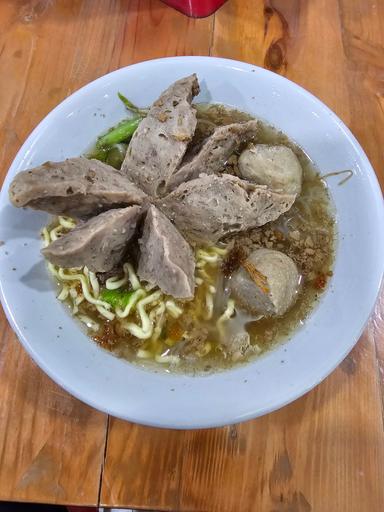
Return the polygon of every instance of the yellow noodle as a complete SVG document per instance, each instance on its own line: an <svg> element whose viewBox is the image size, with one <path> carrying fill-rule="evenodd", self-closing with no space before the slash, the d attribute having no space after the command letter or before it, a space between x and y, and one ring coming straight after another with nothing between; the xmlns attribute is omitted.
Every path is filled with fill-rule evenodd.
<svg viewBox="0 0 384 512"><path fill-rule="evenodd" d="M172 300L167 300L165 304L165 307L172 317L176 319L180 317L180 316L183 312L183 309L176 305L174 301Z"/></svg>
<svg viewBox="0 0 384 512"><path fill-rule="evenodd" d="M44 248L48 246L49 245L51 241L49 233L46 227L45 226L41 232L41 234L43 238L43 246Z"/></svg>
<svg viewBox="0 0 384 512"><path fill-rule="evenodd" d="M124 285L128 282L128 277L129 276L125 275L121 278L119 278L116 276L109 278L106 280L105 285L107 289L112 290L118 289Z"/></svg>
<svg viewBox="0 0 384 512"><path fill-rule="evenodd" d="M156 355L155 358L156 362L164 364L178 364L180 360L179 356L173 355Z"/></svg>
<svg viewBox="0 0 384 512"><path fill-rule="evenodd" d="M217 246L214 246L210 247L210 249L212 252L216 253L221 256L225 256L227 254L228 250L229 249L219 247Z"/></svg>
<svg viewBox="0 0 384 512"><path fill-rule="evenodd" d="M152 357L152 355L150 351L142 349L139 349L136 353L136 355L138 358L147 359Z"/></svg>
<svg viewBox="0 0 384 512"><path fill-rule="evenodd" d="M75 221L69 217L59 216L58 219L61 226L66 229L69 230L73 229L76 225Z"/></svg>
<svg viewBox="0 0 384 512"><path fill-rule="evenodd" d="M63 280L70 281L74 281L79 280L82 287L83 294L86 300L92 304L101 306L109 310L112 306L110 304L104 301L97 299L93 298L90 292L86 278L83 274L72 274L66 275L63 268L59 268L58 273L59 278Z"/></svg>
<svg viewBox="0 0 384 512"><path fill-rule="evenodd" d="M209 264L216 263L217 263L219 259L219 255L217 254L211 255L208 253L202 250L199 250L197 253L198 258L204 262L211 263Z"/></svg>
<svg viewBox="0 0 384 512"><path fill-rule="evenodd" d="M206 293L205 297L206 309L204 313L204 318L207 320L211 319L213 315L213 298L211 293L207 292Z"/></svg>
<svg viewBox="0 0 384 512"><path fill-rule="evenodd" d="M59 237L59 233L61 233L62 229L62 225L61 227L60 225L56 227L49 232L50 240L52 241L56 241Z"/></svg>
<svg viewBox="0 0 384 512"><path fill-rule="evenodd" d="M61 301L65 301L67 298L69 294L69 288L68 286L64 284L58 296L57 295L57 299Z"/></svg>
<svg viewBox="0 0 384 512"><path fill-rule="evenodd" d="M146 296L146 292L142 289L138 289L133 293L123 311L120 307L116 307L115 311L118 318L126 318L130 313L130 312L137 302L140 299Z"/></svg>
<svg viewBox="0 0 384 512"><path fill-rule="evenodd" d="M217 328L219 332L222 337L224 336L224 325L231 317L234 314L235 310L235 303L233 299L229 299L227 303L227 305L226 309L222 315L219 318L216 323Z"/></svg>
<svg viewBox="0 0 384 512"><path fill-rule="evenodd" d="M99 313L103 316L109 320L113 320L115 318L115 314L110 311L99 305L96 305L96 308Z"/></svg>
<svg viewBox="0 0 384 512"><path fill-rule="evenodd" d="M100 325L96 322L86 315L82 314L80 314L76 316L80 321L86 324L88 328L94 331L98 331L100 327Z"/></svg>
<svg viewBox="0 0 384 512"><path fill-rule="evenodd" d="M129 263L125 263L123 267L126 272L128 273L128 277L133 290L136 290L142 287L139 280L134 270L132 265Z"/></svg>
<svg viewBox="0 0 384 512"><path fill-rule="evenodd" d="M162 302L152 310L149 315L151 321L152 321L156 320L155 325L153 332L152 339L155 341L157 341L161 334L162 329L164 325L165 319L165 315L164 315L166 308L164 302Z"/></svg>
<svg viewBox="0 0 384 512"><path fill-rule="evenodd" d="M213 280L211 278L204 269L198 269L198 273L200 277L204 279L207 283L209 283Z"/></svg>
<svg viewBox="0 0 384 512"><path fill-rule="evenodd" d="M93 292L95 298L98 298L100 293L100 288L98 280L95 273L91 271L90 270L88 276Z"/></svg>
<svg viewBox="0 0 384 512"><path fill-rule="evenodd" d="M161 352L164 345L159 339L168 314L175 319L183 314L183 308L170 298L166 300L162 292L153 283L140 283L132 265L128 262L123 265L123 277L114 276L106 280L105 287L110 290L121 288L129 282L133 292L125 308L113 307L108 303L99 299L100 293L100 285L95 273L91 272L87 267L81 268L64 269L48 263L49 271L64 283L59 295L61 300L71 297L72 311L90 330L98 331L101 325L85 314L78 312L78 306L85 301L93 305L100 315L110 320L118 318L121 326L137 338L144 340L151 338L151 349L139 349L136 354L138 358L146 359L154 357L156 361L162 364L177 364L180 360L179 356ZM211 276L204 270L206 265L217 266L227 252L224 248L213 246L205 249L199 249L196 253L196 286L205 285L206 319L212 318L214 309L213 296L216 292ZM49 232L45 227L42 232L45 247L65 230L73 229L76 225L73 220L65 217L58 217L59 224ZM227 308L217 322L219 326L229 319L235 309L229 300ZM213 345L209 342L205 342L199 353L199 357L203 357L211 351ZM138 321L129 321L125 320L136 309L138 316ZM79 283L83 293L78 293L76 287ZM149 306L153 306L148 313L146 310Z"/></svg>
<svg viewBox="0 0 384 512"><path fill-rule="evenodd" d="M122 278L117 277L119 276L114 276L106 280L105 284L106 288L112 290L117 289L124 285L128 282L128 271L127 264L123 264L123 270L124 274Z"/></svg>
<svg viewBox="0 0 384 512"><path fill-rule="evenodd" d="M81 294L80 294L75 298L74 302L76 306L77 304L77 306L83 302L84 300L84 296Z"/></svg>
<svg viewBox="0 0 384 512"><path fill-rule="evenodd" d="M140 339L146 339L150 338L153 332L153 325L148 315L145 310L145 306L157 301L161 296L161 291L157 291L149 296L142 299L137 303L137 310L140 316L141 326L137 324L130 322L125 322L123 325L125 329L135 336Z"/></svg>

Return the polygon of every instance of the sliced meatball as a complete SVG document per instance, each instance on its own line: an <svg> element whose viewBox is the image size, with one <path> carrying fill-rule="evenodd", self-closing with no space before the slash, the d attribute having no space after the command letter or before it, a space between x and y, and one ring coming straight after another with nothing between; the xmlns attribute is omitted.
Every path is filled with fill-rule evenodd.
<svg viewBox="0 0 384 512"><path fill-rule="evenodd" d="M264 186L257 185L227 174L218 176L202 174L197 178L179 186L171 193L157 203L159 207L172 220L189 242L194 243L215 243L223 237L238 232L261 226L276 219L291 208L296 196L291 194L280 194L270 191Z"/></svg>
<svg viewBox="0 0 384 512"><path fill-rule="evenodd" d="M259 185L265 185L273 191L288 194L299 194L301 190L302 178L302 169L299 161L297 157L291 149L282 145L272 145L258 144L242 152L239 158L238 164L241 177Z"/></svg>
<svg viewBox="0 0 384 512"><path fill-rule="evenodd" d="M176 298L188 299L194 297L194 278L195 262L192 249L173 224L154 206L150 206L145 220L142 238L139 241L141 253L138 268L138 274L140 278L158 286L164 292Z"/></svg>
<svg viewBox="0 0 384 512"><path fill-rule="evenodd" d="M235 150L239 149L240 145L255 140L259 129L259 123L256 119L243 123L236 123L219 127L214 132L204 143L199 153L193 157L191 161L184 163L177 172L173 175L169 181L168 189L173 190L179 185L185 182L198 177L202 173L207 174L217 174L223 171L228 158L233 154Z"/></svg>
<svg viewBox="0 0 384 512"><path fill-rule="evenodd" d="M136 206L112 210L103 213L83 223L58 239L42 250L43 255L52 263L65 268L80 267L87 266L92 272L107 272L113 269L121 260L127 248L127 244L135 233L137 223L141 214L141 207Z"/></svg>
<svg viewBox="0 0 384 512"><path fill-rule="evenodd" d="M17 173L9 188L9 196L13 205L17 207L28 207L58 215L65 215L77 218L87 218L106 210L143 203L147 197L145 193L129 181L128 177L112 167L97 160L77 157L60 162L47 162L37 167Z"/></svg>
<svg viewBox="0 0 384 512"><path fill-rule="evenodd" d="M279 316L284 314L294 303L297 296L299 285L299 273L293 260L283 253L279 251L261 248L254 251L251 254L242 264L240 268L232 275L229 284L232 295L238 304L250 313L259 314L266 316Z"/></svg>
<svg viewBox="0 0 384 512"><path fill-rule="evenodd" d="M177 81L165 90L150 108L148 114L141 122L130 142L122 167L122 171L145 192L153 196L162 195L167 185L169 179L176 170L186 151L188 144L192 138L196 127L196 112L191 104L192 98L199 93L199 86L197 78L194 74Z"/></svg>

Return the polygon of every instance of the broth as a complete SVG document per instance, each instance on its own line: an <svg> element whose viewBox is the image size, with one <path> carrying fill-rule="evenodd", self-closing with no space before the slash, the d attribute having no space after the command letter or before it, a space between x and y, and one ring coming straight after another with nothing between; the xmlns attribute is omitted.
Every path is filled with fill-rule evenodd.
<svg viewBox="0 0 384 512"><path fill-rule="evenodd" d="M245 233L232 236L218 244L216 248L208 247L199 248L216 260L214 264L206 263L197 273L202 282L196 289L195 298L189 302L176 301L170 297L163 296L164 302L171 301L184 310L176 319L169 313L157 335L145 340L140 340L125 330L120 319L107 320L101 316L93 305L85 301L78 305L79 313L102 325L97 333L89 329L89 335L98 343L118 356L146 367L191 373L216 371L240 364L269 350L290 336L305 320L326 287L327 280L331 276L334 255L335 227L330 199L326 185L308 156L281 132L263 121L257 143L282 144L291 148L297 156L303 169L302 192L291 209L276 221ZM229 303L228 284L223 276L223 266L229 254L233 256L240 247L246 256L252 249L262 247L280 250L294 260L301 274L300 291L293 307L281 317L258 318L237 308L235 314L222 324L227 336L244 330L250 334L255 353L244 359L235 361L225 356L221 348L221 329L216 325ZM194 138L189 147L185 159L189 158L197 152L205 138L218 126L251 119L251 115L219 105L197 104L198 123ZM225 172L237 175L237 157L243 148L239 152L232 155L226 165ZM204 335L205 339L197 347L187 338L194 334L197 338ZM213 300L211 318L207 319L208 303ZM181 356L177 365L173 364L173 355ZM138 320L138 313L132 313L132 318ZM199 252L197 247L196 256L199 262Z"/></svg>

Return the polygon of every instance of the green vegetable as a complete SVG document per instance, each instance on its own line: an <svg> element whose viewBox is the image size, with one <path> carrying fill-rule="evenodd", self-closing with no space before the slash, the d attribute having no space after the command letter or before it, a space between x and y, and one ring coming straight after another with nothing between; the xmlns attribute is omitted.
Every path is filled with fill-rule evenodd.
<svg viewBox="0 0 384 512"><path fill-rule="evenodd" d="M128 145L123 143L119 143L112 146L110 150L107 153L105 162L110 165L117 169L120 169L124 160L127 151Z"/></svg>
<svg viewBox="0 0 384 512"><path fill-rule="evenodd" d="M85 156L90 159L96 159L106 163L117 169L120 169L125 157L128 145L124 143L118 143L108 147L100 147L95 146L90 153Z"/></svg>
<svg viewBox="0 0 384 512"><path fill-rule="evenodd" d="M104 148L100 148L94 147L90 153L86 154L86 157L90 159L96 159L100 161L105 162L108 154L108 150Z"/></svg>
<svg viewBox="0 0 384 512"><path fill-rule="evenodd" d="M124 120L114 127L108 132L104 135L100 136L96 144L97 149L105 148L109 148L113 145L121 142L126 141L132 136L141 121L141 118L134 118L132 119Z"/></svg>
<svg viewBox="0 0 384 512"><path fill-rule="evenodd" d="M120 289L110 290L105 288L101 290L100 299L110 304L114 308L118 307L123 310L127 305L134 292L135 291L131 291Z"/></svg>
<svg viewBox="0 0 384 512"><path fill-rule="evenodd" d="M118 96L119 98L124 104L127 109L128 110L140 116L141 117L145 117L148 111L147 109L140 109L140 108L136 106L122 94L118 91Z"/></svg>

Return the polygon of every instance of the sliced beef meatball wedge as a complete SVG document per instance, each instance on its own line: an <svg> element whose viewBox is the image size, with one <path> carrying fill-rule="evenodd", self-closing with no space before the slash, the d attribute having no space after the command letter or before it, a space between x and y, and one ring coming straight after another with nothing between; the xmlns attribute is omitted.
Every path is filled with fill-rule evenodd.
<svg viewBox="0 0 384 512"><path fill-rule="evenodd" d="M243 144L255 140L259 130L259 124L257 120L253 120L243 123L236 123L219 127L214 132L204 143L197 155L192 158L189 162L185 162L174 175L169 179L168 190L172 190L182 183L196 178L201 174L217 174L222 172L229 157Z"/></svg>
<svg viewBox="0 0 384 512"><path fill-rule="evenodd" d="M212 175L202 175L198 178L181 185L163 199L158 200L158 206L175 224L188 241L195 244L215 243L225 236L261 226L276 219L291 208L296 196L292 194L280 194L271 191L264 186L256 185L227 174L218 176Z"/></svg>
<svg viewBox="0 0 384 512"><path fill-rule="evenodd" d="M122 173L110 166L99 161L82 157L68 159L62 162L47 162L40 166L18 173L12 182L9 189L9 196L13 205L17 207L28 207L57 215L65 215L75 218L87 218L109 209L143 203L148 196L135 185Z"/></svg>
<svg viewBox="0 0 384 512"><path fill-rule="evenodd" d="M138 274L141 279L156 285L165 293L177 298L188 299L193 298L195 284L194 279L195 261L192 249L173 224L154 206L150 206L144 224L143 234L139 242L141 253L138 268Z"/></svg>
<svg viewBox="0 0 384 512"><path fill-rule="evenodd" d="M148 194L155 197L163 194L168 184L168 181L179 165L194 134L197 122L195 109L191 105L192 98L199 93L198 77L194 74L177 81L161 94L151 107L147 115L140 123L130 142L125 159L122 166L122 171L138 186Z"/></svg>
<svg viewBox="0 0 384 512"><path fill-rule="evenodd" d="M107 211L81 224L53 242L47 247L42 250L43 255L52 263L61 267L67 268L87 266L90 271L103 273L114 269L121 261L127 249L127 245L135 233L137 224L143 211L139 206L133 206L125 208Z"/></svg>

